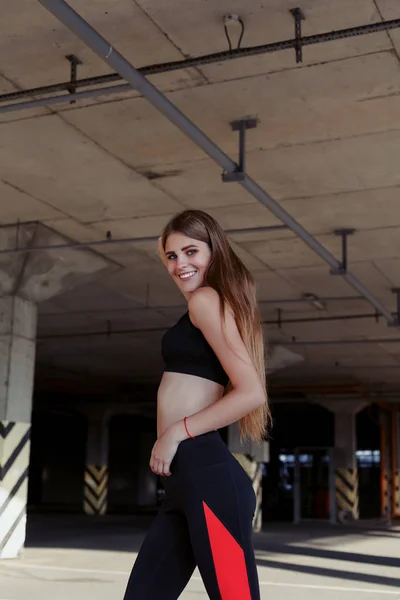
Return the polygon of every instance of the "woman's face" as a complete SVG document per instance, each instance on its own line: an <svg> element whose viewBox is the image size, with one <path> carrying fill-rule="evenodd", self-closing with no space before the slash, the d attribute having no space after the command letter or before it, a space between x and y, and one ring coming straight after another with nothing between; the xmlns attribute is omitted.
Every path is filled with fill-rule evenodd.
<svg viewBox="0 0 400 600"><path fill-rule="evenodd" d="M188 237L181 233L175 232L169 235L166 241L165 250L165 254L168 260L167 264L168 272L174 280L183 294L187 299L194 291L203 285L204 280L207 269L211 260L211 250L207 244L196 239Z"/></svg>

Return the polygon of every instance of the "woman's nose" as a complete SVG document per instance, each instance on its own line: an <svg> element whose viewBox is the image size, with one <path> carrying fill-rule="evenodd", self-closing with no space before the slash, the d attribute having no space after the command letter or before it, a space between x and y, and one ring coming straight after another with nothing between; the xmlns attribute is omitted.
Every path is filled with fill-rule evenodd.
<svg viewBox="0 0 400 600"><path fill-rule="evenodd" d="M177 263L180 268L186 266L188 261L187 260L187 256L184 254L178 256Z"/></svg>

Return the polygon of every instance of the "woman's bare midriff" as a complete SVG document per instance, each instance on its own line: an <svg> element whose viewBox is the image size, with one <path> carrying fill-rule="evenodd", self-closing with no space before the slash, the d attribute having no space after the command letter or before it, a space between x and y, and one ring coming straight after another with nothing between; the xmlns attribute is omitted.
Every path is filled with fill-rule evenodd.
<svg viewBox="0 0 400 600"><path fill-rule="evenodd" d="M159 437L171 426L177 422L196 413L213 404L222 397L224 390L223 386L217 383L197 376L171 372L165 372L162 377L158 391L157 402L157 433Z"/></svg>

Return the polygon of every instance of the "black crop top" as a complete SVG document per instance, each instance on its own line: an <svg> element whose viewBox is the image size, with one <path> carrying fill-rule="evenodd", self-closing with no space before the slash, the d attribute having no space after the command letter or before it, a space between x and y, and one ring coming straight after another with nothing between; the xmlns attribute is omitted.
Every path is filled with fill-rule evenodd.
<svg viewBox="0 0 400 600"><path fill-rule="evenodd" d="M188 374L211 380L225 387L229 380L216 355L202 333L201 330L194 326L187 311L172 328L170 328L164 335L162 339L162 354L165 364L165 371Z"/></svg>

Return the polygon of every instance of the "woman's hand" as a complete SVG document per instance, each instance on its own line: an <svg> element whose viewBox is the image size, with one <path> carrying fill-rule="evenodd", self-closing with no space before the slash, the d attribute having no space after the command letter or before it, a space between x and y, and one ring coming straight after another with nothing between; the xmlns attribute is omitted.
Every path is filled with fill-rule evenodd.
<svg viewBox="0 0 400 600"><path fill-rule="evenodd" d="M163 476L171 476L170 467L171 463L176 453L179 443L185 439L183 422L180 422L175 424L165 431L163 435L159 437L153 447L150 462L150 468L155 474Z"/></svg>

